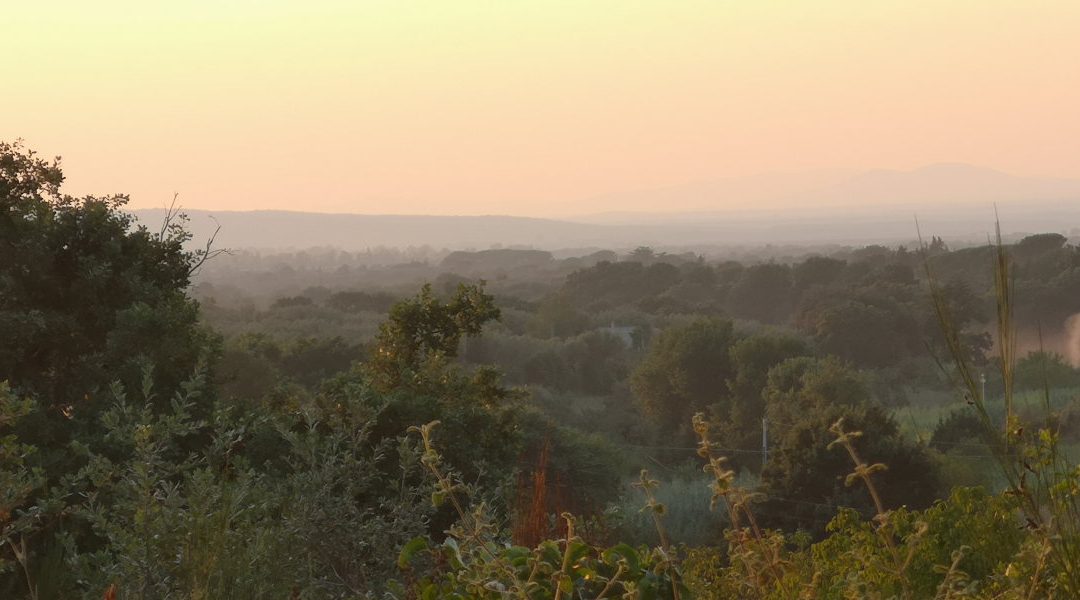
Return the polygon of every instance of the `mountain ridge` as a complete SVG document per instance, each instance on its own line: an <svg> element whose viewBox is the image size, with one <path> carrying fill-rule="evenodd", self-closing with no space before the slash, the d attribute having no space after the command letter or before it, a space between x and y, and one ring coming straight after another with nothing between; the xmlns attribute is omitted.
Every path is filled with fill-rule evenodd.
<svg viewBox="0 0 1080 600"><path fill-rule="evenodd" d="M917 214L925 233L960 239L976 239L991 231L995 213L999 213L1006 232L1056 231L1070 235L1080 227L1080 180L1022 177L962 163L940 163L909 170L835 171L795 174L782 181L766 175L692 183L629 193L620 210L559 218L492 214L480 215L437 215L321 213L283 210L233 211L187 210L196 239L206 239L221 225L219 241L223 246L270 249L330 246L353 250L379 246L390 247L426 246L451 249L481 249L499 246L527 247L551 250L570 247L626 248L639 245L676 246L787 243L869 243L911 240ZM164 219L165 209L132 210L141 223L152 225ZM701 209L679 208L701 202L710 199ZM605 196L610 203L618 194Z"/></svg>

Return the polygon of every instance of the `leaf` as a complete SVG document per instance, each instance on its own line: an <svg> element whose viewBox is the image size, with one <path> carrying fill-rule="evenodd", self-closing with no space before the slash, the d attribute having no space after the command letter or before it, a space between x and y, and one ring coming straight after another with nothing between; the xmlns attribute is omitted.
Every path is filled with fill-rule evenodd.
<svg viewBox="0 0 1080 600"><path fill-rule="evenodd" d="M569 575L565 573L560 573L558 576L558 588L562 593L567 594L573 594L573 583Z"/></svg>
<svg viewBox="0 0 1080 600"><path fill-rule="evenodd" d="M409 569L412 561L417 552L429 549L428 541L422 537L416 537L409 541L402 549L397 560L398 569L405 570Z"/></svg>
<svg viewBox="0 0 1080 600"><path fill-rule="evenodd" d="M464 563L462 559L460 548L458 542L453 537L448 537L443 543L443 547L450 550L450 560L452 568L460 570L464 568Z"/></svg>
<svg viewBox="0 0 1080 600"><path fill-rule="evenodd" d="M575 541L570 546L568 553L570 563L575 564L587 555L591 550L590 546L579 541Z"/></svg>
<svg viewBox="0 0 1080 600"><path fill-rule="evenodd" d="M610 548L603 553L603 559L608 565L616 565L620 559L625 560L630 573L636 576L640 569L640 558L637 551L631 546L625 543L621 543Z"/></svg>

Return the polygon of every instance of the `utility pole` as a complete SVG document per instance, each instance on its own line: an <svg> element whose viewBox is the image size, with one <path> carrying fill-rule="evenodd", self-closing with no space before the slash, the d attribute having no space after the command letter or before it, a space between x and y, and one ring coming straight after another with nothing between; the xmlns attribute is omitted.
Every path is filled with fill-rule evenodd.
<svg viewBox="0 0 1080 600"><path fill-rule="evenodd" d="M767 420L763 415L762 420L762 469L764 470L767 462L768 448L768 437Z"/></svg>
<svg viewBox="0 0 1080 600"><path fill-rule="evenodd" d="M984 371L980 376L981 380L981 384L982 388L981 393L981 400L984 404L984 407L987 401L986 396L986 375Z"/></svg>

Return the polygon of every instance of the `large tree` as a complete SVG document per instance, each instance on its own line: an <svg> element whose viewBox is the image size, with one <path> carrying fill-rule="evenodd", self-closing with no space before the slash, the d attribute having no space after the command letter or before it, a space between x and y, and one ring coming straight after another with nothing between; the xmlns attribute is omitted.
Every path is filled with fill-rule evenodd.
<svg viewBox="0 0 1080 600"><path fill-rule="evenodd" d="M765 263L748 267L731 290L730 304L732 312L735 316L770 323L782 323L790 319L790 315L793 304L792 269L786 265L774 263Z"/></svg>
<svg viewBox="0 0 1080 600"><path fill-rule="evenodd" d="M729 385L731 396L731 410L721 428L723 444L731 448L746 449L756 448L761 436L761 421L765 412L765 401L763 394L772 368L790 358L809 355L810 349L804 340L790 334L775 332L762 332L747 337L734 344L731 350L734 376ZM757 456L743 453L731 457L736 466L748 466L760 462Z"/></svg>
<svg viewBox="0 0 1080 600"><path fill-rule="evenodd" d="M170 391L146 399L158 410L169 404L177 390L216 353L217 339L198 325L198 305L185 295L191 274L208 255L209 248L190 252L182 216L172 212L160 229L151 231L122 210L128 199L124 195L74 197L60 191L64 178L59 159L44 160L20 143L0 143L0 340L0 387L6 390L5 405L13 398L26 399L21 420L0 418L0 436L26 445L19 465L38 475L38 488L26 490L18 505L6 505L0 512L5 521L11 514L32 515L33 525L52 533L69 510L58 506L77 496L64 497L63 492L86 466L86 448L105 445L115 454L115 441L106 436L107 426L99 416L114 403L113 385L133 393L143 388L150 371L158 389ZM19 532L20 555L45 577L53 537L42 532L26 546L30 529ZM193 409L196 417L208 416L210 409L205 395ZM11 578L0 580L0 596L11 597ZM2 524L5 537L13 534L7 523ZM8 536L3 552L15 543Z"/></svg>
<svg viewBox="0 0 1080 600"><path fill-rule="evenodd" d="M835 358L798 357L787 360L771 369L764 393L770 432L768 462L763 472L767 502L762 512L768 524L786 528L801 528L820 532L839 506L856 507L868 515L873 511L864 489L846 486L845 479L855 466L843 449L828 446L837 437L829 431L830 426L842 418L848 431L858 430L863 434L855 442L862 459L869 464L883 463L888 470L875 476L875 483L888 509L903 506L923 508L939 497L940 485L936 469L922 447L911 444L903 438L896 423L883 407L872 401L860 374Z"/></svg>
<svg viewBox="0 0 1080 600"><path fill-rule="evenodd" d="M197 304L184 294L191 275L207 252L184 249L190 237L183 229L183 218L174 214L159 230L151 231L122 210L128 198L122 195L73 197L60 191L64 178L58 159L44 160L17 142L0 144L0 286L0 381L8 380L16 394L34 399L40 411L26 420L33 442L57 451L70 427L62 423L96 412L106 389L117 379L133 388L140 386L144 369L152 364L156 381L170 389L189 377L198 363L214 347L213 337L198 326Z"/></svg>
<svg viewBox="0 0 1080 600"><path fill-rule="evenodd" d="M715 319L698 319L665 330L654 340L646 357L632 375L631 384L647 415L663 432L680 432L684 436L689 436L689 425L693 414L711 409L725 415L729 407L728 380L732 378L733 372L730 350L736 338L731 321Z"/></svg>

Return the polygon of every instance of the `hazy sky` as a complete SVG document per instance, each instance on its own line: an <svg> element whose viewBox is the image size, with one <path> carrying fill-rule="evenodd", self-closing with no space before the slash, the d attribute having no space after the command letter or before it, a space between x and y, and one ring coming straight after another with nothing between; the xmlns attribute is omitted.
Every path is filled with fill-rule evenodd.
<svg viewBox="0 0 1080 600"><path fill-rule="evenodd" d="M754 173L832 168L910 168L941 161L972 163L1022 175L1080 177L1080 0L835 0L473 1L97 0L0 0L0 139L21 138L44 154L63 154L71 193L129 192L136 207L160 207L177 191L188 207L223 209L263 208L380 213L491 213L549 215L619 208L581 201L594 195Z"/></svg>

